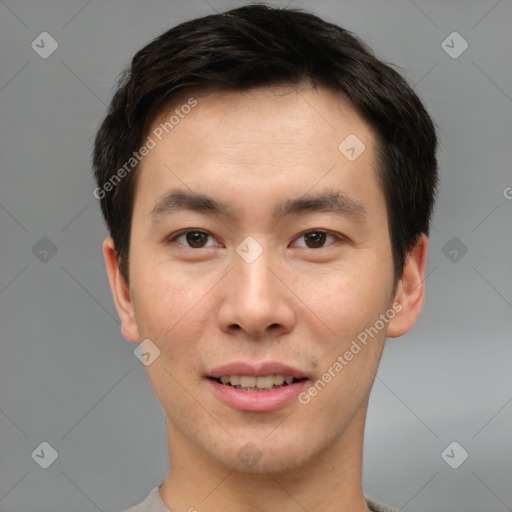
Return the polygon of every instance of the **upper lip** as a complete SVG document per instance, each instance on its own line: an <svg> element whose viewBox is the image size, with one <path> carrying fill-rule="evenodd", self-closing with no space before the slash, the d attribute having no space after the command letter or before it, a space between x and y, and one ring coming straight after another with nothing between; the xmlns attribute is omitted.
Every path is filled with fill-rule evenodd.
<svg viewBox="0 0 512 512"><path fill-rule="evenodd" d="M219 378L222 376L229 376L233 375L242 376L256 376L254 377L273 375L291 376L297 379L301 379L307 376L304 373L297 369L282 363L273 361L257 363L251 363L240 361L236 361L230 363L224 364L213 369L208 373L207 377L215 378Z"/></svg>

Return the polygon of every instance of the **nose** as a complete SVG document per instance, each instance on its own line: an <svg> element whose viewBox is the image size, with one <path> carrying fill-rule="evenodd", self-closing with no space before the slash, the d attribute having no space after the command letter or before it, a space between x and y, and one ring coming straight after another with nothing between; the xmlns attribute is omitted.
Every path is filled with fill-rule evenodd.
<svg viewBox="0 0 512 512"><path fill-rule="evenodd" d="M296 316L293 301L293 294L286 284L287 280L285 273L278 264L276 259L269 256L266 249L256 260L249 263L237 255L232 269L226 277L224 284L222 303L218 313L219 325L222 331L231 334L242 332L253 338L275 336L292 331L296 320Z"/></svg>

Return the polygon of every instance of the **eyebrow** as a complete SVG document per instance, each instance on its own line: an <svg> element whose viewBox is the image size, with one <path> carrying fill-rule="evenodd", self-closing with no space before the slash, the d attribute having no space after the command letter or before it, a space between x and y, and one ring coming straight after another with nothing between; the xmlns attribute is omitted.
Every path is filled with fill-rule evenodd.
<svg viewBox="0 0 512 512"><path fill-rule="evenodd" d="M340 190L330 190L324 192L285 200L276 205L272 213L272 218L280 220L289 215L317 212L322 212L352 218L362 222L368 215L363 205ZM201 213L209 213L236 218L236 211L228 204L203 194L177 189L168 192L155 204L150 213L151 217L155 219L174 213L185 210L195 211Z"/></svg>

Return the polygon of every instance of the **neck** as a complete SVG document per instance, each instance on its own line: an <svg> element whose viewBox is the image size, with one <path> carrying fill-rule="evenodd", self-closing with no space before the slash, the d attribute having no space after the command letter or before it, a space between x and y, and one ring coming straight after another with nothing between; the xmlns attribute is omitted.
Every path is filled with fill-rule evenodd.
<svg viewBox="0 0 512 512"><path fill-rule="evenodd" d="M160 494L167 507L172 511L184 510L189 511L212 512L220 510L243 512L261 512L278 509L282 512L295 512L299 510L314 510L318 512L369 512L362 489L362 455L366 408L366 403L354 416L347 427L335 442L310 458L304 465L279 472L268 471L257 473L242 472L230 469L214 460L188 439L167 419L170 470L167 478L160 488Z"/></svg>

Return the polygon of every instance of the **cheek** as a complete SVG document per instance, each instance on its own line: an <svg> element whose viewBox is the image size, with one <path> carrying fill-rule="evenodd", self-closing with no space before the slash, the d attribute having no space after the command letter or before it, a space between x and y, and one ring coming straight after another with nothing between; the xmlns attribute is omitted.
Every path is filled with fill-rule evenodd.
<svg viewBox="0 0 512 512"><path fill-rule="evenodd" d="M195 329L201 322L200 316L207 316L205 300L218 279L213 272L199 274L196 269L189 269L185 272L182 265L170 261L159 253L153 254L149 251L145 252L140 250L132 252L131 267L133 271L131 275L132 295L139 330L148 337L154 336L159 339L166 339L180 336L181 331Z"/></svg>
<svg viewBox="0 0 512 512"><path fill-rule="evenodd" d="M320 279L316 279L308 283L297 283L304 291L305 304L311 305L311 309L324 321L336 342L348 342L363 329L374 322L388 307L388 297L392 284L389 276L375 265L360 258L359 262L348 265L344 268L332 270Z"/></svg>
<svg viewBox="0 0 512 512"><path fill-rule="evenodd" d="M353 271L343 273L338 280L329 279L324 282L322 287L317 287L318 313L331 330L330 342L323 342L321 358L323 366L319 371L332 373L336 375L326 390L321 392L325 397L317 402L319 407L328 407L337 402L344 407L350 403L359 404L372 385L384 344L386 328L375 330L376 321L381 326L380 317L390 309L389 295L393 284L387 269L369 260L365 261L361 259L358 267L353 266ZM340 364L339 355L342 359L342 370Z"/></svg>

